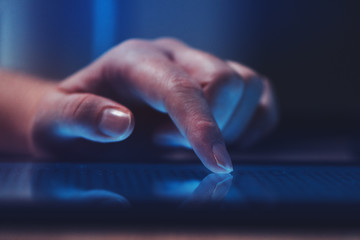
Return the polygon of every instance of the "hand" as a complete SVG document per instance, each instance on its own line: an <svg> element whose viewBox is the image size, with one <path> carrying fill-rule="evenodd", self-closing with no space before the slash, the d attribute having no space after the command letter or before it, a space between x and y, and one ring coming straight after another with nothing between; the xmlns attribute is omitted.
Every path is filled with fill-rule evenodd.
<svg viewBox="0 0 360 240"><path fill-rule="evenodd" d="M48 152L50 145L61 144L62 139L81 138L97 142L115 142L124 140L133 132L135 120L129 107L139 100L160 112L168 114L174 124L157 133L157 139L161 141L172 139L174 143L191 146L205 166L213 172L232 172L232 164L223 139L234 143L244 134L260 136L273 126L276 116L269 83L251 70L235 62L223 61L211 55L189 47L183 43L173 39L159 39L154 41L129 40L112 49L96 61L63 81L43 98L33 121L32 138L34 152ZM127 103L125 107L119 103ZM256 127L260 124L261 128Z"/></svg>

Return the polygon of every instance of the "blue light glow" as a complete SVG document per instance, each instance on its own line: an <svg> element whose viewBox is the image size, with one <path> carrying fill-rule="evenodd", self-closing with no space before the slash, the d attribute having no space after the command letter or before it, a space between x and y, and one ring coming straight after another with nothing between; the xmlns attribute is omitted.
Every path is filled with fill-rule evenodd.
<svg viewBox="0 0 360 240"><path fill-rule="evenodd" d="M115 37L115 4L114 0L93 0L93 22L94 26L93 31L93 57L96 58L107 50L114 45Z"/></svg>

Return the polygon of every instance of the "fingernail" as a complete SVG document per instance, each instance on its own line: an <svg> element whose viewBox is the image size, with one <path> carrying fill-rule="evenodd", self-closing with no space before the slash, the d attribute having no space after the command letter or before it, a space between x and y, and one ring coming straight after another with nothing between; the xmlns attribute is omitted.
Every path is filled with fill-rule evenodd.
<svg viewBox="0 0 360 240"><path fill-rule="evenodd" d="M116 138L120 140L125 139L129 134L131 123L131 119L130 114L124 112L116 109L110 108L104 110L99 124L99 128L102 133L111 137Z"/></svg>
<svg viewBox="0 0 360 240"><path fill-rule="evenodd" d="M233 171L233 167L231 161L231 159L227 150L226 149L225 145L221 143L217 143L213 145L212 149L215 160L218 166L222 168L227 172L231 172Z"/></svg>

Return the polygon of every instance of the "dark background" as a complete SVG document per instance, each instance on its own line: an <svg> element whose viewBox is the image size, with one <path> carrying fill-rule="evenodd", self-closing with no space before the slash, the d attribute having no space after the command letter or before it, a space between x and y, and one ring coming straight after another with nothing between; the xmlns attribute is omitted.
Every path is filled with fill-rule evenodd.
<svg viewBox="0 0 360 240"><path fill-rule="evenodd" d="M360 1L354 0L318 0L312 1L296 0L230 0L156 1L136 0L132 1L68 0L58 1L36 0L2 0L1 8L0 43L0 62L2 66L21 70L43 76L60 79L65 77L87 64L111 46L132 37L153 38L164 36L172 36L181 39L189 44L212 53L223 58L236 60L250 66L271 79L277 95L281 116L280 126L288 126L301 130L322 128L329 131L350 134L357 133L360 116L360 104L359 57Z"/></svg>

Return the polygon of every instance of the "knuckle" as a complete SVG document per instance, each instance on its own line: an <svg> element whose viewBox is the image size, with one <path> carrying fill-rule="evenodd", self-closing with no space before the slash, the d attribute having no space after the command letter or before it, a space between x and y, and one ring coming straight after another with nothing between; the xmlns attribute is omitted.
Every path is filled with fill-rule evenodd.
<svg viewBox="0 0 360 240"><path fill-rule="evenodd" d="M206 82L222 81L226 81L237 76L236 72L222 60L208 53L196 50L190 50L186 53L188 58L196 58L197 61L202 63L201 68L196 71L198 71L200 75L198 77L203 78L201 79L206 79Z"/></svg>
<svg viewBox="0 0 360 240"><path fill-rule="evenodd" d="M168 83L168 89L170 93L185 93L198 94L201 92L202 94L202 92L201 88L192 82L185 76L173 76L169 78Z"/></svg>
<svg viewBox="0 0 360 240"><path fill-rule="evenodd" d="M192 138L193 141L198 142L202 142L207 139L209 139L209 136L214 136L213 132L214 133L218 133L218 128L216 123L212 121L205 119L194 119L192 122L194 123L190 125L186 128L186 135Z"/></svg>
<svg viewBox="0 0 360 240"><path fill-rule="evenodd" d="M215 122L208 120L197 120L194 125L194 131L205 132L209 132L213 131L217 129L217 126Z"/></svg>
<svg viewBox="0 0 360 240"><path fill-rule="evenodd" d="M134 39L129 39L125 41L121 44L120 45L121 47L126 48L135 49L142 48L149 45L149 42L147 41L146 40L133 38Z"/></svg>
<svg viewBox="0 0 360 240"><path fill-rule="evenodd" d="M158 59L164 60L164 56L168 55L168 53L154 44L153 42L147 40L139 39L129 39L124 42L117 47L115 51L117 60L121 55L121 59L125 62L130 61L133 66L137 65L141 62L142 63L148 64L155 61Z"/></svg>
<svg viewBox="0 0 360 240"><path fill-rule="evenodd" d="M174 45L179 45L179 44L183 45L184 43L181 41L175 38L169 37L162 37L157 39L153 42L155 42L159 44Z"/></svg>
<svg viewBox="0 0 360 240"><path fill-rule="evenodd" d="M234 77L235 77L235 73L230 69L225 67L214 67L208 74L211 82L212 81L225 81Z"/></svg>
<svg viewBox="0 0 360 240"><path fill-rule="evenodd" d="M200 86L198 86L190 81L188 78L182 76L182 77L176 76L178 77L174 77L168 78L168 82L167 80L165 89L166 88L163 101L168 108L172 105L176 105L181 104L185 107L187 108L191 108L194 104L194 99L198 99L200 97L204 97L204 94ZM191 111L191 109L188 110Z"/></svg>

